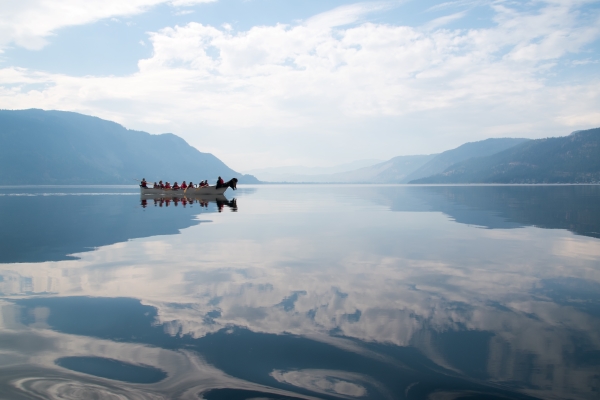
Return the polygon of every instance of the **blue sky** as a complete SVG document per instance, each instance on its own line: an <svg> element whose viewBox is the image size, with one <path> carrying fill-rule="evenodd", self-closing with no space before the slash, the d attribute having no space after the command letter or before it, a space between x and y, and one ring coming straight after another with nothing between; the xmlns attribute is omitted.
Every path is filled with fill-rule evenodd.
<svg viewBox="0 0 600 400"><path fill-rule="evenodd" d="M494 137L542 137L564 135L574 130L600 126L600 1L577 0L519 1L379 1L357 2L334 0L102 0L24 0L0 5L0 107L10 109L37 108L75 111L119 122L130 129L176 133L201 150L213 153L237 170L286 165L326 166L357 160L439 152L471 141Z"/></svg>

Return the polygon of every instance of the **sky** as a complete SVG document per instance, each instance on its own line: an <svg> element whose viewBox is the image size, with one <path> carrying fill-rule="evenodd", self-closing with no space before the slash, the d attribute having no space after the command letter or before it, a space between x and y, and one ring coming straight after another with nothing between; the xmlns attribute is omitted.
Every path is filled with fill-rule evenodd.
<svg viewBox="0 0 600 400"><path fill-rule="evenodd" d="M118 122L128 128L155 134L173 132L201 151L213 153L231 167L242 172L258 168L298 165L329 166L365 159L387 159L401 155L438 153L468 142L494 137L520 137L537 138L568 135L571 131L600 127L600 0L459 0L446 2L427 0L378 1L306 0L23 0L0 2L0 109L40 108L79 112Z"/></svg>

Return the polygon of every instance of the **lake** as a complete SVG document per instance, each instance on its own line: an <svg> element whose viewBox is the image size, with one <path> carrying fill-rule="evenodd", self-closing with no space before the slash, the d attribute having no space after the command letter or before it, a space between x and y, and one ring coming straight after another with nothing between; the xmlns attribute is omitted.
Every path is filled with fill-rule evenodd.
<svg viewBox="0 0 600 400"><path fill-rule="evenodd" d="M0 397L10 399L48 398L57 399L435 399L600 399L600 186L531 186L241 185L237 192L227 191L227 199L141 199L136 187L0 187Z"/></svg>

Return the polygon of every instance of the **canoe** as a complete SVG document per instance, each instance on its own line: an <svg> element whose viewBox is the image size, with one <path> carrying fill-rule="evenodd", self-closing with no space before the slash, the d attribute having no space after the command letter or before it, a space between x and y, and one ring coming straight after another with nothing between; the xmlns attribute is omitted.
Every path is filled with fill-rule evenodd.
<svg viewBox="0 0 600 400"><path fill-rule="evenodd" d="M181 196L185 196L196 197L204 195L223 195L226 190L227 190L228 186L221 187L217 189L216 186L207 186L199 188L193 188L185 190L180 189L176 190L170 189L162 189L146 188L140 187L140 195L150 195Z"/></svg>

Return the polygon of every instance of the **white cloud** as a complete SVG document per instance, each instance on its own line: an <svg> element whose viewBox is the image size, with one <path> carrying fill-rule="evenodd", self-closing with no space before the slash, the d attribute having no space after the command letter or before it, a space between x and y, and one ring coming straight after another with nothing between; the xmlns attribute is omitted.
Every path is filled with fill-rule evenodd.
<svg viewBox="0 0 600 400"><path fill-rule="evenodd" d="M215 2L219 0L168 0L170 1L166 1L171 5L176 7L191 6L204 3L206 3Z"/></svg>
<svg viewBox="0 0 600 400"><path fill-rule="evenodd" d="M355 23L362 18L368 13L381 10L390 7L390 3L386 2L365 2L345 6L341 6L330 11L319 14L307 20L305 25L319 29L327 29Z"/></svg>
<svg viewBox="0 0 600 400"><path fill-rule="evenodd" d="M361 22L367 13L386 7L386 3L362 3L337 8L294 25L257 26L245 31L234 31L227 25L216 27L196 23L165 28L149 35L154 52L151 58L140 60L138 73L122 77L73 77L14 68L0 69L0 108L37 107L80 111L119 121L133 128L177 132L204 150L223 154L221 135L226 132L234 143L227 143L228 150L249 161L264 153L264 142L276 143L285 134L297 135L297 141L281 140L281 157L297 157L290 148L305 152L308 140L320 140L323 147L345 140L359 159L364 157L368 149L363 142L375 140L363 132L374 129L392 147L399 146L408 154L419 151L416 136L404 137L398 131L443 132L452 129L471 134L463 139L474 140L497 127L513 127L519 136L548 135L548 128L566 135L565 127L586 128L582 124L597 120L596 111L600 106L599 75L592 76L587 87L564 80L551 84L557 62L569 54L582 52L598 41L600 34L598 14L582 13L577 2L545 2L531 11L522 11L502 2L492 4L494 26L475 29L438 29L445 24L464 15L459 13L438 19L423 27L402 26ZM107 1L102 15L122 15L139 11L152 2L139 0L125 4ZM47 27L27 37L42 38L55 27ZM28 83L48 83L45 90L31 90ZM389 153L368 155L382 157L398 155L398 150ZM282 161L261 156L266 165ZM201 143L196 133L200 126L205 133ZM244 168L259 167L264 165L245 163ZM431 146L431 137L421 143Z"/></svg>
<svg viewBox="0 0 600 400"><path fill-rule="evenodd" d="M182 6L217 1L213 0L105 0L98 1L84 0L63 0L59 1L39 0L21 0L17 1L6 1L0 2L0 49L12 43L30 49L41 49L47 42L46 38L52 35L57 30L64 27L87 24L106 18L114 18L120 16L129 16L141 13L158 4L165 3L174 6Z"/></svg>
<svg viewBox="0 0 600 400"><path fill-rule="evenodd" d="M194 13L194 10L180 10L175 12L174 11L174 15L178 15L179 16L184 15L188 15Z"/></svg>
<svg viewBox="0 0 600 400"><path fill-rule="evenodd" d="M464 17L467 15L467 11L462 11L453 14L437 18L431 21L425 25L425 29L431 30L439 28Z"/></svg>

